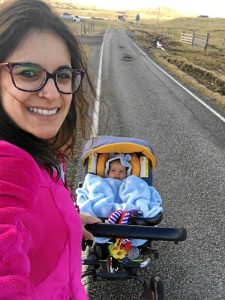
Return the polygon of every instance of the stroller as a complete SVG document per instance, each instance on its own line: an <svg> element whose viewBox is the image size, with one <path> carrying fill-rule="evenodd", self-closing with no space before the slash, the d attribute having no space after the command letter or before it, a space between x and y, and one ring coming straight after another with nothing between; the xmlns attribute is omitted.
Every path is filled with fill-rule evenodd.
<svg viewBox="0 0 225 300"><path fill-rule="evenodd" d="M138 216L131 216L128 224L110 224L105 221L109 218L102 218L102 224L90 224L86 225L86 229L92 232L95 237L104 237L109 239L107 243L103 243L88 241L83 241L83 251L85 250L87 254L86 258L82 260L82 264L87 266L81 277L92 276L93 281L104 280L108 281L134 279L141 283L143 287L143 292L140 298L136 299L147 300L153 299L164 300L163 284L159 277L155 276L151 277L148 283L140 276L140 270L149 267L151 261L159 257L158 250L152 248L152 241L172 241L176 243L180 241L185 241L187 236L186 229L182 228L165 228L156 226L162 221L163 214L161 213L151 218L145 218ZM152 186L152 172L156 166L156 160L151 146L145 141L140 139L125 137L99 136L88 141L85 146L82 157L83 171L84 178L87 173L95 174L104 178L105 165L110 153L128 154L132 157L130 161L132 168L132 175L140 177L150 186ZM117 243L122 239L144 239L145 243L135 248L138 253L138 257L135 256L130 259L126 256L121 259L121 257L112 255L112 247L116 245L119 251L121 245Z"/></svg>

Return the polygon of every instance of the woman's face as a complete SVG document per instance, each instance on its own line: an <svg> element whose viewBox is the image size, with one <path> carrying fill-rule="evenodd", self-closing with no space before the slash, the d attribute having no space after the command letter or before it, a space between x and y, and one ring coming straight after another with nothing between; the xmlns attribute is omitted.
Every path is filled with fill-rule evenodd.
<svg viewBox="0 0 225 300"><path fill-rule="evenodd" d="M68 113L72 99L72 95L63 94L58 91L52 78L48 79L47 83L40 91L34 92L25 92L17 89L13 84L10 73L5 68L1 68L0 73L0 95L3 107L11 119L22 129L30 133L39 138L45 139L49 139L55 136L59 130ZM39 65L47 71L51 73L59 69L63 66L71 67L71 59L69 51L64 42L61 38L53 33L45 32L31 31L24 40L4 62L16 63L21 62L29 62Z"/></svg>

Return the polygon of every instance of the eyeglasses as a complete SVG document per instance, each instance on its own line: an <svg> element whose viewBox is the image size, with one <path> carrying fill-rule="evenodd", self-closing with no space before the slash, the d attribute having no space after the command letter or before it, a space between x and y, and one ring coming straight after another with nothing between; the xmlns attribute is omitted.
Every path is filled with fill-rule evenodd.
<svg viewBox="0 0 225 300"><path fill-rule="evenodd" d="M78 91L79 88L85 73L82 70L74 69L67 67L63 67L53 73L50 73L38 65L31 63L0 63L0 67L7 67L12 79L14 86L18 89L22 91L29 92L33 92L41 90L47 82L49 78L53 79L56 87L59 92L65 94L72 94Z"/></svg>

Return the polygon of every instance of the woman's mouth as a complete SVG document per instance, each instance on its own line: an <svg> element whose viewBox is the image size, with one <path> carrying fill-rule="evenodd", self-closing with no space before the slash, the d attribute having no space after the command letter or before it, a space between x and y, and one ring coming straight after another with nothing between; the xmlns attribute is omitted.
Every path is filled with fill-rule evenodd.
<svg viewBox="0 0 225 300"><path fill-rule="evenodd" d="M47 116L56 114L59 109L56 108L52 109L44 109L32 107L28 107L28 110L33 113L35 113L41 115Z"/></svg>

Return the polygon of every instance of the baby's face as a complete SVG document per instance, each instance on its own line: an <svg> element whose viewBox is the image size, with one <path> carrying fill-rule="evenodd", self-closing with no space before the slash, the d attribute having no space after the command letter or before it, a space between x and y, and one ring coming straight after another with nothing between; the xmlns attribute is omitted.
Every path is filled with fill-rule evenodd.
<svg viewBox="0 0 225 300"><path fill-rule="evenodd" d="M123 180L122 179L126 178L127 174L126 168L119 162L117 161L113 162L111 162L110 165L109 173L108 177L110 178L117 179Z"/></svg>

